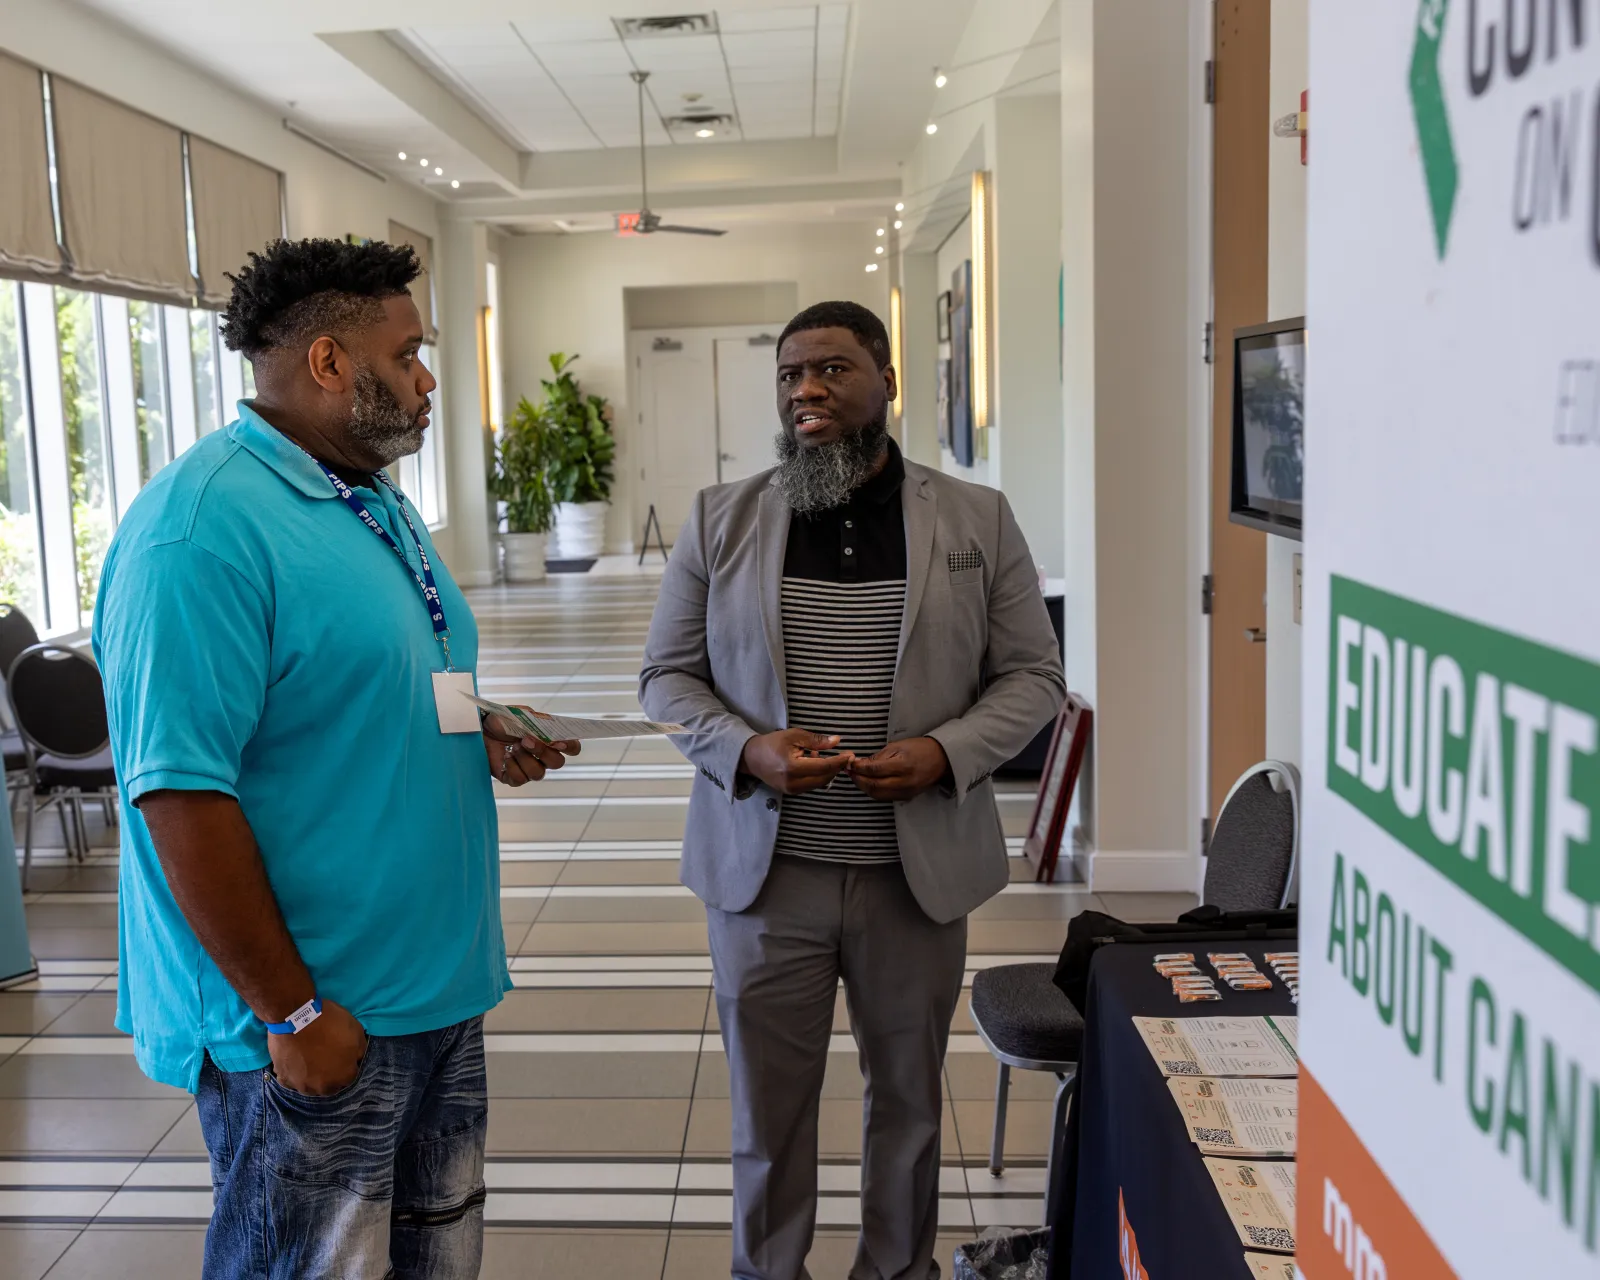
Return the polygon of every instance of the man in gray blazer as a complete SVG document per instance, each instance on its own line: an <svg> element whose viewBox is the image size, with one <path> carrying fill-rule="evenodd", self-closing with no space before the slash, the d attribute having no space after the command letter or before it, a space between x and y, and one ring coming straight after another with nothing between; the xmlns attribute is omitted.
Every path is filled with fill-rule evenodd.
<svg viewBox="0 0 1600 1280"><path fill-rule="evenodd" d="M1061 662L1028 549L1003 495L904 460L886 428L897 382L882 321L854 303L823 303L799 314L786 329L777 349L778 467L762 475L701 491L673 549L647 642L640 697L650 716L687 726L677 743L696 768L680 875L706 905L717 1003L731 1077L734 1202L732 1275L738 1280L802 1280L816 1220L819 1105L838 984L842 978L865 1085L861 1177L861 1232L851 1280L928 1280L941 1274L933 1256L937 1226L943 1058L964 972L967 914L1007 884L1008 864L990 776L1056 714L1066 694Z"/></svg>

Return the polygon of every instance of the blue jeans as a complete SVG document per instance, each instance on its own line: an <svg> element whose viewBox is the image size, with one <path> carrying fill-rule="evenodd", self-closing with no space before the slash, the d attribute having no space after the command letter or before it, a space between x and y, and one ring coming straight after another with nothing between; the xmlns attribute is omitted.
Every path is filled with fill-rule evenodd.
<svg viewBox="0 0 1600 1280"><path fill-rule="evenodd" d="M487 1100L482 1017L439 1030L401 1037L372 1037L354 1082L333 1096L309 1097L287 1089L267 1070L224 1073L207 1057L196 1094L198 1111L211 1166L215 1205L205 1247L204 1280L472 1280L479 1275L482 1247Z"/></svg>

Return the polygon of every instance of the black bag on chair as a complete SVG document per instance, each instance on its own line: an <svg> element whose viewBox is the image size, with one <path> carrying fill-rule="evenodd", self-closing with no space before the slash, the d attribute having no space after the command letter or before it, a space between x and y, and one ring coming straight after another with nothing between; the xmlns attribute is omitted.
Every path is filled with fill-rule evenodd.
<svg viewBox="0 0 1600 1280"><path fill-rule="evenodd" d="M1072 919L1052 982L1082 1014L1085 1008L1090 962L1100 946L1118 942L1165 942L1204 945L1227 941L1289 940L1298 937L1298 908L1228 912L1207 904L1187 912L1176 921L1137 924L1127 923L1105 913L1086 910Z"/></svg>

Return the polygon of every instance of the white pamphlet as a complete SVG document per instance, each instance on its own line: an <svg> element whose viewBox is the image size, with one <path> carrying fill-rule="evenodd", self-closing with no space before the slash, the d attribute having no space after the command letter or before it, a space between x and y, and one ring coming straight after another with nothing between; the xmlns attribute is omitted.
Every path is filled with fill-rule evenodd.
<svg viewBox="0 0 1600 1280"><path fill-rule="evenodd" d="M1132 1021L1165 1076L1221 1077L1294 1077L1297 1073L1297 1023L1294 1017L1255 1016L1182 1018L1134 1017Z"/></svg>
<svg viewBox="0 0 1600 1280"><path fill-rule="evenodd" d="M1246 1251L1244 1256L1252 1280L1298 1280L1295 1264L1292 1257Z"/></svg>
<svg viewBox="0 0 1600 1280"><path fill-rule="evenodd" d="M1177 1077L1168 1079L1168 1087L1182 1115L1190 1137L1203 1155L1235 1158L1248 1157L1292 1158L1296 1154L1298 1091L1296 1080L1266 1079L1224 1079Z"/></svg>
<svg viewBox="0 0 1600 1280"><path fill-rule="evenodd" d="M1249 1249L1294 1254L1295 1190L1296 1165L1292 1162L1245 1162L1207 1157L1204 1162L1242 1243Z"/></svg>
<svg viewBox="0 0 1600 1280"><path fill-rule="evenodd" d="M511 706L464 694L475 705L524 729L531 735L547 742L576 741L609 738L652 736L686 733L685 726L640 719L554 715L525 708Z"/></svg>

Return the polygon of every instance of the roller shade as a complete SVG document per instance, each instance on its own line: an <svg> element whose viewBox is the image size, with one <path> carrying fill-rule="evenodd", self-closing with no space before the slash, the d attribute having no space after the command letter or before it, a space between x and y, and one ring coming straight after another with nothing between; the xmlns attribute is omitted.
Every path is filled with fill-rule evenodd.
<svg viewBox="0 0 1600 1280"><path fill-rule="evenodd" d="M62 264L57 246L49 183L49 166L41 73L38 69L0 54L0 189L0 271L15 274L55 276Z"/></svg>
<svg viewBox="0 0 1600 1280"><path fill-rule="evenodd" d="M195 293L189 265L181 131L64 79L51 77L61 211L65 243L70 256L69 279L82 286L161 301L187 303Z"/></svg>
<svg viewBox="0 0 1600 1280"><path fill-rule="evenodd" d="M422 318L427 341L431 344L437 341L438 333L435 327L431 300L433 283L431 255L431 238L392 220L389 224L389 243L397 245L410 245L415 252L423 272L411 286L410 292Z"/></svg>
<svg viewBox="0 0 1600 1280"><path fill-rule="evenodd" d="M283 235L279 172L203 139L189 135L189 161L202 303L215 307L225 307L231 295L231 284L225 273L237 273L247 262L249 252L261 252L267 243Z"/></svg>

